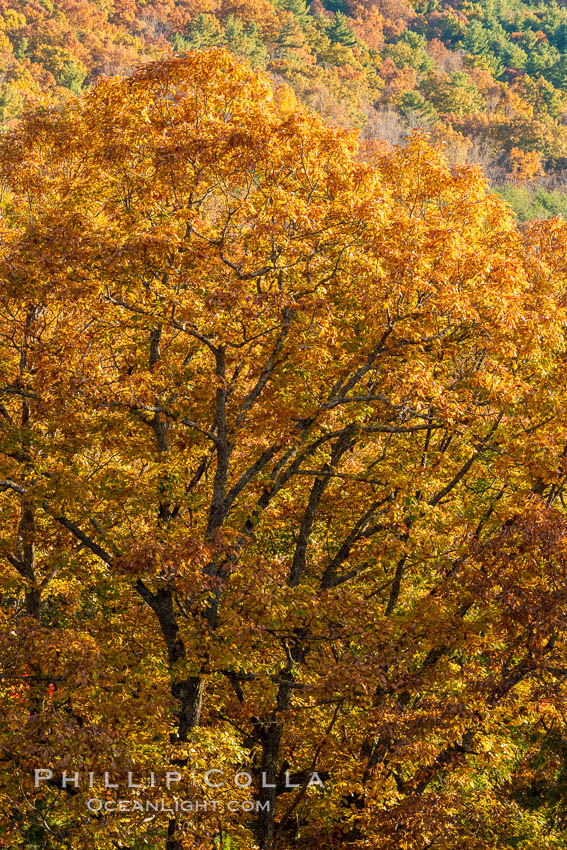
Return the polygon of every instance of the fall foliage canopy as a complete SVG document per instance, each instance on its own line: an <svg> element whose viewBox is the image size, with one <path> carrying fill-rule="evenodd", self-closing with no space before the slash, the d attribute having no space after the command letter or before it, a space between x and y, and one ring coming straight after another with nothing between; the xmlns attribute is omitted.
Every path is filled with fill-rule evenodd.
<svg viewBox="0 0 567 850"><path fill-rule="evenodd" d="M1 706L3 715L0 843L5 847L307 848L553 848L565 839L565 711L567 584L565 327L567 224L558 218L519 230L508 207L491 193L479 169L448 166L440 149L416 132L406 147L360 162L355 134L332 129L221 48L148 64L127 79L106 79L62 110L45 107L30 112L1 140L0 401ZM86 800L111 796L101 777L169 771L198 773L188 800L259 801L258 808L156 815L89 811ZM208 788L201 775L210 768L251 776L251 787ZM61 787L61 772L95 773L95 787ZM36 767L51 768L54 780L32 787Z"/></svg>

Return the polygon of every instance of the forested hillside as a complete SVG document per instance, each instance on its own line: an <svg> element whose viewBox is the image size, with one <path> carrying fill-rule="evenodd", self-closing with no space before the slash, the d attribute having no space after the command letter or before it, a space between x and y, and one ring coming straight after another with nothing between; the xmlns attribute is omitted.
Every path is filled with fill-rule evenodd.
<svg viewBox="0 0 567 850"><path fill-rule="evenodd" d="M2 0L0 21L2 58L1 115L4 126L20 114L25 97L42 94L62 100L92 84L99 76L127 73L138 63L176 51L223 45L258 69L266 70L280 89L280 98L292 109L294 95L333 124L359 127L364 139L377 139L390 144L403 142L412 128L420 125L431 131L434 140L443 140L451 163L480 162L497 185L540 183L540 208L555 212L565 209L561 195L558 201L545 190L560 190L567 156L567 8L557 3L533 3L517 0L339 0L239 0ZM528 216L525 187L520 197L508 195Z"/></svg>

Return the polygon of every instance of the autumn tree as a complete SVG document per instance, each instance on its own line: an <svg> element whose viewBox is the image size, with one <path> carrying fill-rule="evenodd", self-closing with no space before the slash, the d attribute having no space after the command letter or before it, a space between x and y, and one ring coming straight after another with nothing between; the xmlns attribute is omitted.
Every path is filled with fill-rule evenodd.
<svg viewBox="0 0 567 850"><path fill-rule="evenodd" d="M532 151L525 153L517 148L513 148L510 153L511 174L514 181L520 183L529 182L535 179L542 174L543 170L541 158L536 151Z"/></svg>
<svg viewBox="0 0 567 850"><path fill-rule="evenodd" d="M0 298L2 645L3 760L11 766L2 779L4 846L81 847L313 847L505 847L519 828L536 847L552 847L562 828L518 803L521 758L529 765L541 715L562 735L565 674L566 532L562 499L567 470L563 338L567 229L559 219L521 232L475 168L449 169L440 151L415 134L406 148L360 163L355 135L332 130L302 108L282 109L267 79L212 49L148 65L129 78L106 80L62 111L37 109L3 139ZM211 769L249 773L252 787L214 789L218 801L254 798L258 811L179 813L159 817L90 812L84 801L109 795L101 776ZM61 788L61 771L96 772L94 788ZM39 766L53 769L53 781L33 789L30 771ZM212 791L198 778L183 795L204 801Z"/></svg>

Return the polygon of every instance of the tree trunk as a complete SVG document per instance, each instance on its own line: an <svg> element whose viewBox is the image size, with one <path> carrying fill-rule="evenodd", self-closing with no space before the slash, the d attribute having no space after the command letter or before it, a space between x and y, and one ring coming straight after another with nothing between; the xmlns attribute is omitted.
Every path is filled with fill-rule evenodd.
<svg viewBox="0 0 567 850"><path fill-rule="evenodd" d="M172 695L179 701L180 705L178 716L179 720L178 725L177 740L182 742L187 741L188 733L190 730L199 725L202 703L204 682L201 676L191 676L181 682L172 682Z"/></svg>
<svg viewBox="0 0 567 850"><path fill-rule="evenodd" d="M261 772L262 770L259 786L258 799L261 805L256 826L256 837L261 850L272 850L275 828L276 787L278 774L278 760L280 745L283 729L283 724L274 721L267 729L263 737Z"/></svg>
<svg viewBox="0 0 567 850"><path fill-rule="evenodd" d="M25 600L26 614L34 618L38 621L40 620L41 589L35 585L25 591Z"/></svg>
<svg viewBox="0 0 567 850"><path fill-rule="evenodd" d="M267 807L259 810L256 826L256 838L261 850L272 850L275 831L275 806L277 789L269 787L277 785L279 751L284 725L283 720L279 719L289 708L295 680L292 671L294 661L302 660L302 651L298 644L291 653L290 663L281 671L277 699L277 707L266 721L260 725L259 736L262 743L262 753L261 772L258 791L258 800Z"/></svg>

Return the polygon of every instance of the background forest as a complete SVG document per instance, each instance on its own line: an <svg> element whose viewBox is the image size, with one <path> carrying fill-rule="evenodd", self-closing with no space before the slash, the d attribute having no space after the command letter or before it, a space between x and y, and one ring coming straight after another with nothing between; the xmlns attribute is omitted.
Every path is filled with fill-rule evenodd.
<svg viewBox="0 0 567 850"><path fill-rule="evenodd" d="M295 96L333 125L358 127L365 140L393 144L402 143L416 125L430 130L434 140L444 140L450 163L478 162L515 208L521 220L566 212L564 177L567 152L567 9L562 3L513 0L323 0L215 0L2 0L0 7L0 116L4 127L17 118L26 97L44 95L61 100L78 93L101 76L126 72L138 63L176 51L222 45L270 75L291 109Z"/></svg>

